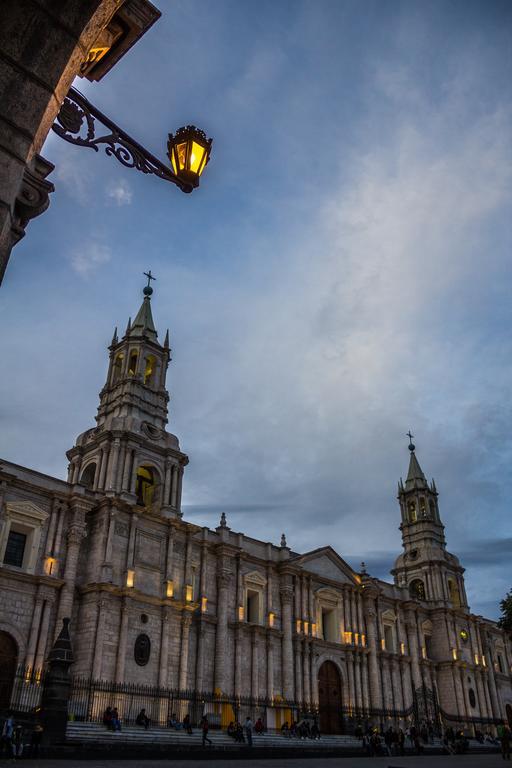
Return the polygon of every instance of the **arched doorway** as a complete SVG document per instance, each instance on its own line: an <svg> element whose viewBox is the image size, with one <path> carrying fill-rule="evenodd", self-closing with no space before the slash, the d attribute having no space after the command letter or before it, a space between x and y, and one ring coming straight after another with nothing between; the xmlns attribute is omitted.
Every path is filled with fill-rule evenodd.
<svg viewBox="0 0 512 768"><path fill-rule="evenodd" d="M509 703L506 706L506 716L508 721L508 725L512 730L512 707Z"/></svg>
<svg viewBox="0 0 512 768"><path fill-rule="evenodd" d="M331 733L341 733L343 729L341 685L341 681L339 672L335 664L331 661L326 661L320 667L318 675L319 711L321 732L328 734Z"/></svg>
<svg viewBox="0 0 512 768"><path fill-rule="evenodd" d="M0 631L0 711L9 708L11 697L15 676L17 663L18 650L17 645L13 638L5 632Z"/></svg>

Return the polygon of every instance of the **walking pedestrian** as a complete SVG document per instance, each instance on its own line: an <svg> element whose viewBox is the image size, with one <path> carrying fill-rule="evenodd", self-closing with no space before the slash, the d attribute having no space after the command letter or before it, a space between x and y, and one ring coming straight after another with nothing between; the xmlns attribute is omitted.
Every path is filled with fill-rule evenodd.
<svg viewBox="0 0 512 768"><path fill-rule="evenodd" d="M251 718L248 716L246 719L244 729L246 734L248 746L252 747L252 738L253 724Z"/></svg>
<svg viewBox="0 0 512 768"><path fill-rule="evenodd" d="M508 726L504 726L503 731L501 738L501 744L502 758L505 760L510 760L510 746L511 734L510 730Z"/></svg>
<svg viewBox="0 0 512 768"><path fill-rule="evenodd" d="M3 724L0 745L0 755L4 755L4 750L9 759L12 755L12 741L15 724L14 718L12 712L9 711Z"/></svg>
<svg viewBox="0 0 512 768"><path fill-rule="evenodd" d="M205 747L207 741L211 747L213 741L208 737L209 725L208 720L206 716L203 716L200 725L202 733L202 746Z"/></svg>

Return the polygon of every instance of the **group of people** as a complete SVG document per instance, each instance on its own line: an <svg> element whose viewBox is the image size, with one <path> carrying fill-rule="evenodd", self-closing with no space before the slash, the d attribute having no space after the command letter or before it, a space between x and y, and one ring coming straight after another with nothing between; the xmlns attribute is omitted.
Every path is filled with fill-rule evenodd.
<svg viewBox="0 0 512 768"><path fill-rule="evenodd" d="M253 742L252 739L253 731L258 734L264 732L264 726L260 717L254 725L249 715L243 725L238 721L231 721L228 726L227 730L227 734L233 738L237 743L246 743L251 747Z"/></svg>
<svg viewBox="0 0 512 768"><path fill-rule="evenodd" d="M358 725L355 732L356 737L361 738L363 748L369 756L389 755L405 755L406 734L401 728L396 729L391 726L387 729L380 730L376 728L368 728L366 732L363 732L362 726ZM413 726L407 734L412 744L420 751L419 740L419 736Z"/></svg>
<svg viewBox="0 0 512 768"><path fill-rule="evenodd" d="M9 711L6 716L1 726L0 747L0 757L18 759L22 757L25 747L25 733L22 725L16 722L12 712ZM43 727L36 713L36 718L32 728L28 753L30 757L38 758L39 754L39 750L42 739L43 731Z"/></svg>
<svg viewBox="0 0 512 768"><path fill-rule="evenodd" d="M320 739L321 736L319 727L317 722L315 719L312 724L308 720L304 719L298 722L293 720L290 726L287 721L281 726L281 732L283 736L289 738L296 737L302 739L311 739L315 740Z"/></svg>
<svg viewBox="0 0 512 768"><path fill-rule="evenodd" d="M104 712L102 721L108 730L115 732L121 732L121 722L119 714L117 707L113 707L107 706Z"/></svg>

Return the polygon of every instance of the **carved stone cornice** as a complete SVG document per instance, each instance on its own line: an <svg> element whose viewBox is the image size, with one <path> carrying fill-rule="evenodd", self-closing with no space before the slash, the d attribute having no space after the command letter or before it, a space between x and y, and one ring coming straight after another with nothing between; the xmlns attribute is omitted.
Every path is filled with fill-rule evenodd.
<svg viewBox="0 0 512 768"><path fill-rule="evenodd" d="M30 220L40 215L48 208L50 201L49 196L55 189L53 183L45 179L54 169L54 165L39 155L34 155L31 167L26 166L20 188L15 200L13 220L11 227L11 238L13 246L25 236L25 229Z"/></svg>

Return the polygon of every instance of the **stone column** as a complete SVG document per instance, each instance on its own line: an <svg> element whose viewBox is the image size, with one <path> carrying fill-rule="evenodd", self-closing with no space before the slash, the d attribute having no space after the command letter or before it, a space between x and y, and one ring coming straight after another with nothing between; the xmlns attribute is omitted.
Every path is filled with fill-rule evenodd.
<svg viewBox="0 0 512 768"><path fill-rule="evenodd" d="M181 634L181 647L179 663L179 690L185 690L188 688L188 666L189 644L189 636L191 621L191 617L189 613L185 612L182 617L181 622L182 629Z"/></svg>
<svg viewBox="0 0 512 768"><path fill-rule="evenodd" d="M98 604L98 610L96 632L94 654L93 660L92 675L93 679L97 680L101 679L103 652L103 647L105 623L105 617L107 606L107 602L104 597L100 597Z"/></svg>
<svg viewBox="0 0 512 768"><path fill-rule="evenodd" d="M350 597L346 586L343 593L344 611L344 631L348 632L353 630L350 611ZM343 638L344 642L346 640Z"/></svg>
<svg viewBox="0 0 512 768"><path fill-rule="evenodd" d="M242 685L242 658L243 634L240 622L236 627L235 634L235 696L240 698L243 694Z"/></svg>
<svg viewBox="0 0 512 768"><path fill-rule="evenodd" d="M117 482L116 484L120 449L120 441L117 437L113 442L110 454L106 486L108 490L117 490Z"/></svg>
<svg viewBox="0 0 512 768"><path fill-rule="evenodd" d="M62 620L71 616L73 603L79 552L81 543L83 539L85 531L85 525L84 520L85 508L81 507L78 502L73 502L73 522L68 531L67 538L67 552L63 578L64 584L61 591L56 624L56 632L62 625Z"/></svg>
<svg viewBox="0 0 512 768"><path fill-rule="evenodd" d="M42 616L36 655L34 664L34 668L38 670L42 669L44 664L46 648L48 637L48 633L52 607L52 603L47 594L42 611Z"/></svg>
<svg viewBox="0 0 512 768"><path fill-rule="evenodd" d="M226 686L227 686L226 675L228 632L228 589L230 582L230 574L225 570L220 570L218 574L217 585L217 622L215 644L215 663L214 690L217 692L227 693Z"/></svg>
<svg viewBox="0 0 512 768"><path fill-rule="evenodd" d="M393 657L391 664L391 673L393 697L393 708L396 710L403 710L404 706L400 681L399 663L397 658Z"/></svg>
<svg viewBox="0 0 512 768"><path fill-rule="evenodd" d="M168 460L166 460L165 465L165 475L164 484L163 501L163 505L166 506L170 504L170 495L171 481L172 463Z"/></svg>
<svg viewBox="0 0 512 768"><path fill-rule="evenodd" d="M355 594L353 590L351 592L351 607L352 625L352 629L354 633L359 632L358 624L357 620L356 603ZM355 638L353 636L352 641L355 642Z"/></svg>
<svg viewBox="0 0 512 768"><path fill-rule="evenodd" d="M177 497L178 483L178 467L174 464L171 469L171 507L176 508Z"/></svg>
<svg viewBox="0 0 512 768"><path fill-rule="evenodd" d="M353 656L352 652L347 652L346 657L346 661L348 681L349 697L349 702L348 702L351 713L355 706L355 697L354 674L354 667Z"/></svg>
<svg viewBox="0 0 512 768"><path fill-rule="evenodd" d="M204 624L202 620L197 627L197 642L196 665L196 691L202 692L204 688L203 674L204 666L205 642L205 634L206 632Z"/></svg>
<svg viewBox="0 0 512 768"><path fill-rule="evenodd" d="M486 718L489 717L485 696L481 670L477 670L475 674L476 683L478 699L479 707L479 711L480 717Z"/></svg>
<svg viewBox="0 0 512 768"><path fill-rule="evenodd" d="M295 683L296 699L300 701L304 700L303 687L302 683L303 681L303 676L301 642L300 636L297 635L295 639Z"/></svg>
<svg viewBox="0 0 512 768"><path fill-rule="evenodd" d="M369 688L368 669L368 658L365 652L362 657L362 686L363 702L363 706L366 712L369 710L370 706Z"/></svg>
<svg viewBox="0 0 512 768"><path fill-rule="evenodd" d="M178 471L178 485L176 503L176 509L180 514L181 508L182 486L183 477L184 471L183 467L180 467Z"/></svg>
<svg viewBox="0 0 512 768"><path fill-rule="evenodd" d="M107 445L103 450L102 455L100 471L98 487L99 490L103 490L105 487L105 483L107 467L109 456L109 448Z"/></svg>
<svg viewBox="0 0 512 768"><path fill-rule="evenodd" d="M280 591L282 610L281 608L283 637L282 644L282 665L283 697L287 700L292 700L294 697L293 674L293 654L292 631L292 612L293 590L287 585L282 585Z"/></svg>
<svg viewBox="0 0 512 768"><path fill-rule="evenodd" d="M124 683L126 653L127 645L128 623L129 617L128 606L126 598L123 598L121 608L120 625L116 663L115 679L116 683Z"/></svg>
<svg viewBox="0 0 512 768"><path fill-rule="evenodd" d="M355 691L355 707L359 712L362 708L362 688L363 690L362 680L361 657L359 652L354 652L354 675L355 685L354 683Z"/></svg>
<svg viewBox="0 0 512 768"><path fill-rule="evenodd" d="M51 515L46 538L45 547L45 557L49 557L52 555L53 547L53 543L55 536L55 530L57 522L58 516L58 500L54 497L52 505Z"/></svg>
<svg viewBox="0 0 512 768"><path fill-rule="evenodd" d="M267 697L270 701L273 697L274 691L274 661L273 644L271 635L269 634L267 637L267 643L266 647L267 653Z"/></svg>
<svg viewBox="0 0 512 768"><path fill-rule="evenodd" d="M310 665L310 645L309 641L305 639L303 642L303 698L305 703L309 705L312 697L311 692Z"/></svg>
<svg viewBox="0 0 512 768"><path fill-rule="evenodd" d="M408 639L408 646L410 651L412 676L414 690L421 688L423 683L419 662L419 655L417 631L416 613L410 609L407 613L406 622L406 628Z"/></svg>
<svg viewBox="0 0 512 768"><path fill-rule="evenodd" d="M169 621L170 617L169 608L166 606L162 606L161 617L160 657L159 658L159 672L158 679L160 688L166 688L168 685L168 668L169 646Z"/></svg>
<svg viewBox="0 0 512 768"><path fill-rule="evenodd" d="M112 582L112 555L114 534L116 515L116 510L110 509L108 516L108 530L101 572L101 578L103 582Z"/></svg>
<svg viewBox="0 0 512 768"><path fill-rule="evenodd" d="M365 595L367 626L367 637L369 653L368 659L369 663L369 682L371 702L372 709L378 709L382 708L382 703L377 642L377 635L376 618L377 614L375 605L376 591L367 586L365 589Z"/></svg>
<svg viewBox="0 0 512 768"><path fill-rule="evenodd" d="M258 666L258 638L257 631L255 628L252 633L251 642L252 657L251 664L251 696L255 699L259 698L259 684L258 677L259 673Z"/></svg>
<svg viewBox="0 0 512 768"><path fill-rule="evenodd" d="M27 651L25 659L25 667L30 670L35 669L34 664L39 633L39 629L43 604L43 596L40 588L39 587L33 610L32 618Z"/></svg>
<svg viewBox="0 0 512 768"><path fill-rule="evenodd" d="M492 711L493 713L493 718L501 718L501 714L496 686L494 666L494 659L489 648L487 655L488 657L488 680Z"/></svg>
<svg viewBox="0 0 512 768"><path fill-rule="evenodd" d="M130 520L130 526L128 544L127 551L126 570L132 569L134 562L134 553L137 527L138 515L133 513L132 514Z"/></svg>
<svg viewBox="0 0 512 768"><path fill-rule="evenodd" d="M127 493L130 489L130 483L131 471L133 455L133 451L132 451L127 444L125 448L124 463L122 479L122 485L121 490Z"/></svg>

